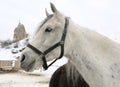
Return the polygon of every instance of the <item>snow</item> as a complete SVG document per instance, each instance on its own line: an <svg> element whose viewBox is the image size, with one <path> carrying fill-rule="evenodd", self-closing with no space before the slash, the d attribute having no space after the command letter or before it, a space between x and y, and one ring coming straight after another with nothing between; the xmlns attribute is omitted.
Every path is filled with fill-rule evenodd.
<svg viewBox="0 0 120 87"><path fill-rule="evenodd" d="M27 44L28 42L28 38L27 38L25 39L24 39L18 42L14 43L13 44L6 47L0 49L0 60L16 60L16 57L19 56L20 56L21 52L19 52L19 50L24 48ZM18 48L14 48L17 44L18 46ZM13 54L12 51L15 52L16 52L16 54ZM19 53L17 53L17 52L18 52Z"/></svg>
<svg viewBox="0 0 120 87"><path fill-rule="evenodd" d="M28 73L20 72L21 71L17 72L0 74L0 78L1 76L0 81L0 87L48 87L48 85L50 77L49 77L45 75L39 74L41 73L37 74Z"/></svg>
<svg viewBox="0 0 120 87"><path fill-rule="evenodd" d="M0 60L16 60L15 57L14 58L12 52L11 54L11 49L1 49L0 52Z"/></svg>

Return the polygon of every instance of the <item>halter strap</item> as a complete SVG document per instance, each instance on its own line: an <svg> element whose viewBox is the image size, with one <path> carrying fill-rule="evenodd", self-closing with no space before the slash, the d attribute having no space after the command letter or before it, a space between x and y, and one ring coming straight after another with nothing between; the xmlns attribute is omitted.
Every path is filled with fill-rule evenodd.
<svg viewBox="0 0 120 87"><path fill-rule="evenodd" d="M65 24L63 34L62 32L62 37L60 41L49 48L43 52L41 52L41 51L30 44L27 45L27 47L31 48L34 52L40 55L40 59L41 57L43 62L43 67L46 71L48 68L49 67L57 60L63 57L64 55L64 45L67 32L67 28L69 23L69 19L67 16L65 19ZM56 57L54 61L51 61L53 62L48 65L47 64L47 63L45 55L47 54L56 48L60 46L61 48L61 53L59 57L57 59Z"/></svg>

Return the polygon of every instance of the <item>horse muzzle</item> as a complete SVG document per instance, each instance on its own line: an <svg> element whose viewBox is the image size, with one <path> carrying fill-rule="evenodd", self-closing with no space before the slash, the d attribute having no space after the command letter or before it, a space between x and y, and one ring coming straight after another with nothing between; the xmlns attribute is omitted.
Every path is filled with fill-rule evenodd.
<svg viewBox="0 0 120 87"><path fill-rule="evenodd" d="M22 54L21 57L21 61L20 59L21 64L22 65L20 65L23 70L28 71L32 71L32 69L33 69L35 64L35 60L32 59L31 61L29 60L28 59L25 54Z"/></svg>

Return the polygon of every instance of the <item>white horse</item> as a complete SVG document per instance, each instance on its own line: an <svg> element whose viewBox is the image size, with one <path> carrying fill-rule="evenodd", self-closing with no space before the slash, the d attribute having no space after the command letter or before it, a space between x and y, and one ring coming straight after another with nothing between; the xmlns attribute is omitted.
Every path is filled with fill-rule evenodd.
<svg viewBox="0 0 120 87"><path fill-rule="evenodd" d="M60 57L64 54L65 57L67 57L83 77L88 84L92 87L120 87L120 46L119 44L100 34L96 32L86 28L80 26L75 23L70 19L65 16L58 11L55 6L51 3L51 9L53 13L52 15L51 15L47 13L47 18L43 21L42 25L39 26L37 31L30 44L26 48L23 53L21 60L21 66L24 70L29 71L31 71L35 69L40 67L42 64L45 69L49 68L48 67L45 61L49 61L56 58ZM61 37L65 37L62 41ZM60 43L57 46L56 45L55 47L56 43Z"/></svg>

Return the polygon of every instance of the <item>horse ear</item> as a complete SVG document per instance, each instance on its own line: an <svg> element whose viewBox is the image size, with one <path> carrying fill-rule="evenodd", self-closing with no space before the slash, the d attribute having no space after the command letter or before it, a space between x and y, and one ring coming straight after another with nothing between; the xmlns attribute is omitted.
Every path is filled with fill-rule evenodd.
<svg viewBox="0 0 120 87"><path fill-rule="evenodd" d="M45 10L47 18L49 15L50 15L47 10L46 8Z"/></svg>
<svg viewBox="0 0 120 87"><path fill-rule="evenodd" d="M58 11L53 3L50 3L51 9L53 13L59 12Z"/></svg>

